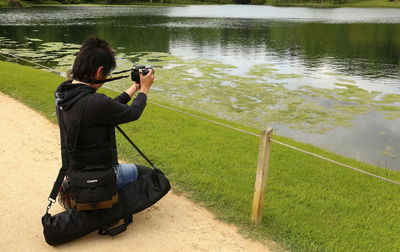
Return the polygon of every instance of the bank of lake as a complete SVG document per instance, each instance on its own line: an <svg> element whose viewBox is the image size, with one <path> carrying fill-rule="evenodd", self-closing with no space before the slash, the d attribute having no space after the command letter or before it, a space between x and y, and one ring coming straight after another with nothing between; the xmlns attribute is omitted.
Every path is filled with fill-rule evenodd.
<svg viewBox="0 0 400 252"><path fill-rule="evenodd" d="M368 8L400 8L400 1L398 0L391 1L385 0L364 0L352 2L336 3L325 2L317 3L313 3L294 1L293 0L287 1L272 0L266 1L264 5L276 6L285 7L301 7L324 8L338 8L345 7ZM221 0L213 2L209 2L190 0L171 0L167 3L153 2L152 3L146 2L136 2L110 3L106 1L87 1L89 2L83 1L78 5L91 6L132 6L130 5L139 6L176 6L210 4L234 4L234 1L230 0ZM77 4L65 4L52 0L40 2L41 1L20 1L23 7L38 6L55 6L59 5L63 6L67 5L71 6ZM9 7L8 0L0 0L0 7Z"/></svg>

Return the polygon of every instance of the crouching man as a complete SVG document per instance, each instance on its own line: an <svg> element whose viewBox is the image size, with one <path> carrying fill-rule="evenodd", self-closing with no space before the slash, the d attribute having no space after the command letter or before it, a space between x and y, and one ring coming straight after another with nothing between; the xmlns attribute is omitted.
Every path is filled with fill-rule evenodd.
<svg viewBox="0 0 400 252"><path fill-rule="evenodd" d="M51 245L55 245L70 241L96 230L101 234L115 235L125 230L127 225L131 222L132 215L152 205L164 196L170 189L169 181L160 170L132 164L119 164L118 160L114 127L120 124L131 122L139 119L146 105L147 95L154 80L154 75L151 68L146 75L140 74L140 82L132 84L129 88L113 99L96 91L107 81L107 77L116 66L114 53L107 41L97 38L89 38L82 45L76 57L72 70L72 80L66 81L59 85L55 92L56 102L56 112L60 128L61 142L62 166L49 198L50 203L42 220L46 242ZM57 195L58 190L61 202L67 211L51 216L48 212ZM124 218L125 224L109 229L110 224ZM136 93L138 93L129 106L128 103Z"/></svg>

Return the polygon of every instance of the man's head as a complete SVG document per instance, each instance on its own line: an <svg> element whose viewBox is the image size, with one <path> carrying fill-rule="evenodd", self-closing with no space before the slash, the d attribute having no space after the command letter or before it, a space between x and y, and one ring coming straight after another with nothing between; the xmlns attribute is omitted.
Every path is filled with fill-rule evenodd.
<svg viewBox="0 0 400 252"><path fill-rule="evenodd" d="M94 80L99 80L106 79L107 75L116 67L116 63L113 51L108 43L104 40L97 38L88 38L82 45L75 59L74 64L72 70L73 79L84 82L89 79Z"/></svg>

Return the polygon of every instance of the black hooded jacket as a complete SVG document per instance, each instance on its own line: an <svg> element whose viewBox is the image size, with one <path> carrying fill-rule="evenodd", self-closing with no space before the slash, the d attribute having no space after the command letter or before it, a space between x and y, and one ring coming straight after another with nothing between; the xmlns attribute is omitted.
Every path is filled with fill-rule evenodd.
<svg viewBox="0 0 400 252"><path fill-rule="evenodd" d="M109 167L118 163L114 126L120 124L130 122L139 119L146 105L147 95L140 92L130 105L127 105L131 98L125 91L113 99L103 94L97 93L95 89L83 84L71 84L71 81L67 81L59 85L55 92L57 117L59 121L61 136L61 145L63 150L68 149L68 154L66 158L63 154L63 159L67 158L67 160L70 169L81 169L89 165L104 165Z"/></svg>

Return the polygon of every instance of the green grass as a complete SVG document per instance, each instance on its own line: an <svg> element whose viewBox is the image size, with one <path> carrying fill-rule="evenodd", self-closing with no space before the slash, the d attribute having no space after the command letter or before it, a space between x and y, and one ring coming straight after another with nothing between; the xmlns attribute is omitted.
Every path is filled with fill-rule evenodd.
<svg viewBox="0 0 400 252"><path fill-rule="evenodd" d="M273 239L286 249L297 251L400 251L399 232L400 186L373 178L343 167L326 162L273 143L263 221L258 227L249 222L259 140L258 138L153 105L149 104L139 121L122 126L147 155L166 173L173 183L175 191L182 191L194 201L200 202L214 213L219 219L238 225L242 233L259 240ZM22 101L55 123L53 92L55 88L63 79L56 75L28 67L0 61L0 91ZM274 135L276 139L394 180L400 181L400 173L371 166L304 144ZM145 164L124 139L118 136L118 141L120 157L127 161ZM102 92L112 97L118 94L103 88ZM256 130L225 122L256 133Z"/></svg>
<svg viewBox="0 0 400 252"><path fill-rule="evenodd" d="M4 7L8 6L8 1L6 0L0 0L0 7Z"/></svg>
<svg viewBox="0 0 400 252"><path fill-rule="evenodd" d="M351 2L340 5L343 7L369 7L373 8L376 7L395 8L400 8L400 2L399 0L393 1L392 2L387 0L365 0L363 1Z"/></svg>

